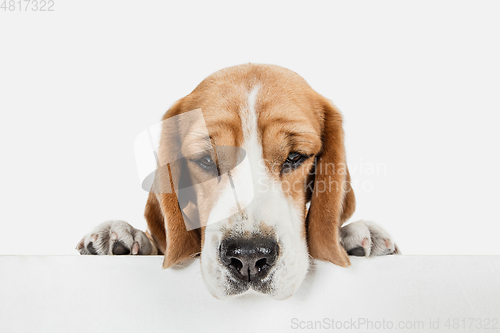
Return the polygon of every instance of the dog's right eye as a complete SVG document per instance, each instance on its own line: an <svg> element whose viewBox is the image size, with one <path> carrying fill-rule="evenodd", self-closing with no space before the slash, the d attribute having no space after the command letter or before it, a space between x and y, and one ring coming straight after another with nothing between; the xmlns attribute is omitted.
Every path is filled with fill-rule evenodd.
<svg viewBox="0 0 500 333"><path fill-rule="evenodd" d="M206 155L196 160L195 161L196 164L200 166L203 170L210 171L215 171L216 167L216 166L213 160L210 155Z"/></svg>

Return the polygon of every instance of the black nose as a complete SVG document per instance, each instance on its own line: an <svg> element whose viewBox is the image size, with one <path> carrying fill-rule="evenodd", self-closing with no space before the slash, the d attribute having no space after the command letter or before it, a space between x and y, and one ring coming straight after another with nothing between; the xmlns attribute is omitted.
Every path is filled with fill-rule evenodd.
<svg viewBox="0 0 500 333"><path fill-rule="evenodd" d="M247 282L260 280L266 276L271 268L275 263L278 257L279 251L279 246L275 241L267 239L257 238L255 239L235 239L225 240L221 243L219 251L220 258L223 264L226 265L236 278Z"/></svg>

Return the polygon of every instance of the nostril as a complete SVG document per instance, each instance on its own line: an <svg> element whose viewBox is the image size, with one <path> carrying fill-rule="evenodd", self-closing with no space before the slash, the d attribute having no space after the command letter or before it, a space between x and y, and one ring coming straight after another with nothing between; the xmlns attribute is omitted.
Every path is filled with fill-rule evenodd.
<svg viewBox="0 0 500 333"><path fill-rule="evenodd" d="M255 266L259 272L261 271L268 266L267 262L267 258L263 258L259 260L255 263Z"/></svg>
<svg viewBox="0 0 500 333"><path fill-rule="evenodd" d="M230 262L228 266L229 266L234 269L238 271L240 271L243 267L243 263L239 260L235 258L231 258Z"/></svg>

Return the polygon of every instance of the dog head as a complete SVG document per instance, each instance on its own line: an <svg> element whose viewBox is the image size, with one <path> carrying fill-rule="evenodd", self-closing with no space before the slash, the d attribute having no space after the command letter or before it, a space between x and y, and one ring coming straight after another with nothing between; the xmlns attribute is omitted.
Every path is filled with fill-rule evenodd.
<svg viewBox="0 0 500 333"><path fill-rule="evenodd" d="M164 267L175 265L201 252L202 273L207 287L214 296L221 299L253 290L281 299L291 296L301 284L308 270L310 257L328 261L341 266L349 266L349 259L340 244L339 227L354 212L355 202L345 161L344 139L341 114L332 103L317 93L296 73L277 66L248 64L224 69L207 78L187 96L178 101L164 116L164 121L196 110L203 116L181 124L164 125L161 136L159 154L160 168L155 186L159 187L156 196L165 222L166 244ZM190 230L185 222L199 220L201 228ZM184 132L182 142L179 142L179 131ZM179 193L184 187L191 190L183 192L182 199ZM181 155L185 158L168 163Z"/></svg>

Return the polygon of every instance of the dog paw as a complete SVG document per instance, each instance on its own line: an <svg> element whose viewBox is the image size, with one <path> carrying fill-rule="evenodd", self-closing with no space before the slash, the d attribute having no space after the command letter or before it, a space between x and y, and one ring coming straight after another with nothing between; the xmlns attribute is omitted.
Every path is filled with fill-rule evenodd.
<svg viewBox="0 0 500 333"><path fill-rule="evenodd" d="M126 222L117 220L103 222L92 231L81 239L76 248L81 255L150 255L153 251L153 247L150 240L143 231L134 228Z"/></svg>
<svg viewBox="0 0 500 333"><path fill-rule="evenodd" d="M384 255L401 254L397 246L389 234L381 227L373 222L360 220L356 222L351 223L341 228L341 244L349 255L358 256L380 256Z"/></svg>

